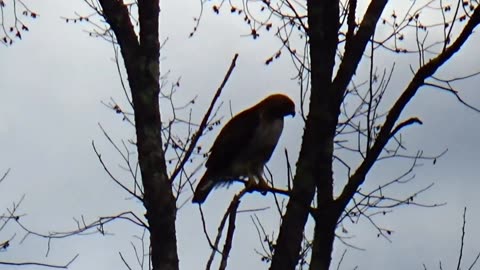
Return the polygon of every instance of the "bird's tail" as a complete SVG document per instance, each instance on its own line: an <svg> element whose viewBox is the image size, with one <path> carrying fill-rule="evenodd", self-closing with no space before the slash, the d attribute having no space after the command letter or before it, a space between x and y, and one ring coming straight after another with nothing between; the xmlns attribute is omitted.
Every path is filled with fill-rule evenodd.
<svg viewBox="0 0 480 270"><path fill-rule="evenodd" d="M215 181L206 173L205 174L201 179L195 190L194 195L192 201L192 203L196 203L201 204L205 201L208 195L211 191L215 185Z"/></svg>

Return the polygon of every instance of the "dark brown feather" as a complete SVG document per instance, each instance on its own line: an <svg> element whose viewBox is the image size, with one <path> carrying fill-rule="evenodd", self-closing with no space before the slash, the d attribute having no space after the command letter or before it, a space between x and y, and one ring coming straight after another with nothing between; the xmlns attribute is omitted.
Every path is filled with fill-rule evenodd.
<svg viewBox="0 0 480 270"><path fill-rule="evenodd" d="M240 155L244 152L246 148L251 142L254 139L253 136L259 124L259 113L253 108L239 114L230 120L221 131L214 143L211 149L211 153L206 163L206 168L214 170L220 170L227 167Z"/></svg>

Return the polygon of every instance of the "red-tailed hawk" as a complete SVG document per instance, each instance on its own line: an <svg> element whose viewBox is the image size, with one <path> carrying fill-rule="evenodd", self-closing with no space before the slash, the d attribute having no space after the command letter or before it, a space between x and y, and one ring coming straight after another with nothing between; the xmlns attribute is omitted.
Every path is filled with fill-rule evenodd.
<svg viewBox="0 0 480 270"><path fill-rule="evenodd" d="M225 126L217 137L211 149L209 157L206 163L207 170L197 186L192 201L194 203L203 203L211 190L215 187L231 184L235 180L245 177L248 178L247 186L259 185L261 187L269 187L263 178L263 170L265 165L270 158L282 132L284 117L288 115L295 116L295 106L293 102L289 97L279 94L275 94L266 98L254 106L240 113L231 119Z"/></svg>

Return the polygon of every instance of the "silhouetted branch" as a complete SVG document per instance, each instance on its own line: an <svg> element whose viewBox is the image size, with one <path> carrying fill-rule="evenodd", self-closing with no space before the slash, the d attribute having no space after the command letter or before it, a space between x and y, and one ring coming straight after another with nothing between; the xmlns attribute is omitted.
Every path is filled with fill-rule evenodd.
<svg viewBox="0 0 480 270"><path fill-rule="evenodd" d="M229 214L229 220L227 232L223 250L219 270L225 270L227 266L228 258L231 250L233 239L235 228L235 224L237 212L238 207L240 203L240 199L243 194L241 192L240 194L235 196L232 201L230 205L228 210L227 210Z"/></svg>
<svg viewBox="0 0 480 270"><path fill-rule="evenodd" d="M217 249L219 238L217 234L217 238L215 240L215 244L213 243L212 242L208 234L205 218L201 204L199 204L199 210L201 218L203 231L209 244L213 251L218 251L216 252L222 253ZM220 226L218 226L222 228L223 231L223 225L226 221L226 216L224 216L224 217L220 223ZM209 269L209 265L207 263L207 269ZM211 257L213 255L212 253ZM220 235L220 230L219 233ZM217 240L218 238L218 242Z"/></svg>
<svg viewBox="0 0 480 270"><path fill-rule="evenodd" d="M123 256L121 252L118 252L121 259L124 264L127 268L127 269L132 270L132 269Z"/></svg>
<svg viewBox="0 0 480 270"><path fill-rule="evenodd" d="M257 215L253 215L253 218L251 215L250 217L255 228L257 232L258 239L262 248L263 252L263 253L255 249L256 253L261 256L261 261L266 262L270 262L272 258L274 250L273 239L274 238L267 234Z"/></svg>
<svg viewBox="0 0 480 270"><path fill-rule="evenodd" d="M463 255L464 245L465 234L466 218L466 213L467 209L468 208L464 207L463 218L462 230L460 246L459 255L457 263L457 270L458 270L462 269L460 268Z"/></svg>
<svg viewBox="0 0 480 270"><path fill-rule="evenodd" d="M465 241L466 231L465 232L466 224L466 219L467 207L464 207L464 209L462 219L461 235L460 240L460 244L457 262L456 269L457 270L463 269L461 267L465 245ZM480 257L480 251L476 256L475 258L467 269L472 270L475 265L477 264L478 260ZM439 269L442 270L442 263L440 260L439 265ZM427 268L425 264L423 264L423 270L427 270Z"/></svg>
<svg viewBox="0 0 480 270"><path fill-rule="evenodd" d="M403 128L410 125L414 124L418 124L422 125L423 123L421 120L415 117L416 118L411 118L402 122L396 126L393 130L390 135L391 137L395 136L395 134Z"/></svg>
<svg viewBox="0 0 480 270"><path fill-rule="evenodd" d="M23 237L22 242L25 241L28 236L33 235L42 238L47 239L47 248L46 255L48 255L50 251L51 245L51 241L55 239L61 239L69 237L76 235L87 235L96 233L100 233L103 235L107 234L105 230L104 226L114 221L121 220L125 220L130 222L137 226L148 228L148 225L144 222L134 213L130 211L126 211L116 215L101 217L95 221L90 223L86 223L82 215L81 220L74 219L77 224L77 229L69 231L59 232L51 232L47 234L40 233L33 231L28 228L21 222L19 218L14 219L20 228L26 232L25 236Z"/></svg>
<svg viewBox="0 0 480 270"><path fill-rule="evenodd" d="M346 44L344 55L336 76L333 82L333 88L336 94L336 101L340 105L346 89L363 55L365 49L376 28L376 24L380 17L388 1L386 0L371 1L355 35L353 35L350 42Z"/></svg>
<svg viewBox="0 0 480 270"><path fill-rule="evenodd" d="M196 146L197 143L207 125L209 119L215 105L215 104L235 67L237 58L239 57L237 53L233 58L230 66L222 82L214 96L207 111L204 116L198 129L195 133L181 161L173 172L170 177L170 182L173 182L177 176L184 167L186 163L189 159Z"/></svg>
<svg viewBox="0 0 480 270"><path fill-rule="evenodd" d="M63 265L58 265L42 263L34 262L10 262L0 261L0 265L19 266L36 266L52 268L59 269L68 269L69 266L78 258L79 254L78 254L74 256L70 261Z"/></svg>
<svg viewBox="0 0 480 270"><path fill-rule="evenodd" d="M425 83L426 86L431 86L438 89L443 90L454 95L460 103L476 112L480 113L480 109L473 106L469 104L461 98L457 91L450 87L446 87L439 85L431 83Z"/></svg>
<svg viewBox="0 0 480 270"><path fill-rule="evenodd" d="M112 174L104 162L102 158L100 153L97 150L95 146L94 141L92 141L92 146L95 153L96 154L99 161L104 169L113 181L118 185L124 190L128 193L142 202L143 200L143 198L138 195L123 184Z"/></svg>
<svg viewBox="0 0 480 270"><path fill-rule="evenodd" d="M229 254L233 237L234 227L233 225L231 228L230 223L235 221L235 217L229 219L229 228L227 232L227 236L225 241L224 250L221 252L219 252L218 247L222 234L225 225L228 217L231 215L236 215L236 211L240 202L241 197L248 191L244 189L233 198L230 204L221 221L217 231L217 235L214 243L211 247L212 251L206 265L206 270L210 270L216 253L218 252L222 254L222 263L220 266L220 270L223 264L225 268L226 266L228 254ZM207 233L205 227L204 228L205 235Z"/></svg>
<svg viewBox="0 0 480 270"><path fill-rule="evenodd" d="M342 254L339 261L337 265L337 268L335 269L340 270L340 267L342 263L347 252L347 249L345 249L342 253Z"/></svg>
<svg viewBox="0 0 480 270"><path fill-rule="evenodd" d="M404 108L417 92L419 88L425 84L425 80L436 72L436 70L454 55L467 40L470 36L473 30L480 22L480 7L476 7L471 18L465 26L460 34L453 44L426 64L419 68L407 87L390 110L382 127L373 145L367 153L366 157L353 175L349 180L338 200L342 205L347 205L349 200L352 198L357 189L364 181L367 174L381 153L391 137L391 131L394 125Z"/></svg>
<svg viewBox="0 0 480 270"><path fill-rule="evenodd" d="M6 172L0 177L0 183L5 179L10 171L10 168L8 168Z"/></svg>
<svg viewBox="0 0 480 270"><path fill-rule="evenodd" d="M480 252L479 252L472 263L468 269L468 270L472 270L474 266L475 266L478 261L478 260L480 257Z"/></svg>

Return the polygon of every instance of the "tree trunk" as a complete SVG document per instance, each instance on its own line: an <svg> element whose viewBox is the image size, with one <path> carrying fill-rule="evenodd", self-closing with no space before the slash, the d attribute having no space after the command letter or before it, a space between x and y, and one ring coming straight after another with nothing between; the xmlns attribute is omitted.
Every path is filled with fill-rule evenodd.
<svg viewBox="0 0 480 270"><path fill-rule="evenodd" d="M335 238L335 233L339 217L342 212L339 207L339 203L333 202L320 207L319 206L313 215L315 219L314 237L313 238L310 265L309 269L314 270L328 270L331 263L331 255L333 251L333 246Z"/></svg>
<svg viewBox="0 0 480 270"><path fill-rule="evenodd" d="M327 210L333 201L333 176L332 172L333 144L339 111L339 107L334 107L332 88L332 76L335 63L335 58L338 39L338 14L339 2L334 0L322 1L308 1L308 16L311 71L311 95L308 115L291 196L282 223L270 269L275 270L284 269L294 270L298 262L305 224L311 211L310 206L316 189L317 191L319 209ZM333 239L322 239L328 248L316 250L316 256L320 250L325 253L320 257L329 259L323 262L329 264L333 243ZM326 228L330 230L329 234L334 233L334 226L332 231L332 221L335 225L337 220L325 220L317 219L319 228ZM316 232L317 239L322 236ZM334 218L327 215L326 218Z"/></svg>
<svg viewBox="0 0 480 270"><path fill-rule="evenodd" d="M159 0L142 0L138 1L140 31L138 38L131 23L128 10L123 1L113 0L99 0L103 10L103 14L113 31L119 44L126 69L134 107L138 155L144 189L144 203L146 210L146 215L149 225L151 251L151 257L153 269L172 270L178 269L178 259L176 241L175 221L176 217L176 204L166 170L161 133L161 120L158 95L160 90L159 79L159 58L160 54L159 33Z"/></svg>

